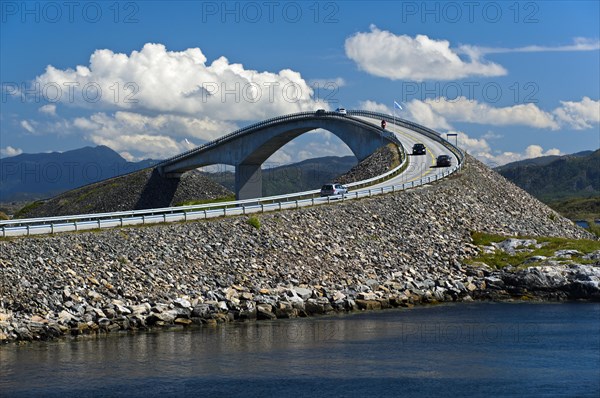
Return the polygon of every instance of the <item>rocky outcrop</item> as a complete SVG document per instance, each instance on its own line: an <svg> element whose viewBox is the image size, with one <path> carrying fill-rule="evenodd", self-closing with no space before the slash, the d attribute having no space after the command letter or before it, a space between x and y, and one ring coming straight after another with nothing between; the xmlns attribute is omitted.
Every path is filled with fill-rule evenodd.
<svg viewBox="0 0 600 398"><path fill-rule="evenodd" d="M39 201L20 212L19 218L28 218L109 212L174 206L187 201L215 199L233 195L233 193L200 173L193 171L185 173L180 179L170 179L161 177L155 169L145 169L127 175L106 180L69 191L45 201Z"/></svg>
<svg viewBox="0 0 600 398"><path fill-rule="evenodd" d="M369 179L385 173L386 172L400 164L400 155L398 148L395 144L389 144L380 148L371 155L352 168L351 170L335 179L335 182L346 184Z"/></svg>
<svg viewBox="0 0 600 398"><path fill-rule="evenodd" d="M525 299L564 300L575 300L580 299L600 301L600 249L586 254L575 250L556 250L552 256L531 255L522 260L517 257L509 257L513 263L499 270L490 269L486 264L480 264L476 274L484 277L483 289L474 292L474 298L497 299L502 299L515 297ZM546 246L546 242L538 243L536 239L508 239L502 242L483 247L482 251L488 254L502 252L509 256L514 256L519 253L531 253L535 250Z"/></svg>
<svg viewBox="0 0 600 398"><path fill-rule="evenodd" d="M443 301L471 300L495 284L512 284L493 271L465 265L465 260L480 252L472 243L470 231L484 231L506 235L559 236L574 238L592 238L590 234L562 217L470 157L466 166L458 175L423 188L338 204L259 215L260 227L251 226L245 216L204 221L0 241L0 340L49 338L66 334L82 334L144 328L165 325L212 324L234 320L271 319L353 310L385 308Z"/></svg>

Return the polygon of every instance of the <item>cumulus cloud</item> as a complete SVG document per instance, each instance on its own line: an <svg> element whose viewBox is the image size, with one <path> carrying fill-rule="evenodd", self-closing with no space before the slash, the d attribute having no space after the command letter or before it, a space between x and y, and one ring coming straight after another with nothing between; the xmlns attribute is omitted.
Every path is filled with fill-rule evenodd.
<svg viewBox="0 0 600 398"><path fill-rule="evenodd" d="M0 157L10 157L19 155L23 153L22 149L19 148L15 148L11 146L8 146L4 148L0 148Z"/></svg>
<svg viewBox="0 0 600 398"><path fill-rule="evenodd" d="M406 35L398 35L391 32L378 29L375 25L370 25L370 32L359 32L347 38L345 42L345 50L346 56L354 61L360 69L373 75L394 80L404 79L414 81L460 79L473 76L489 77L506 75L507 71L503 66L485 59L486 54L510 53L575 51L597 51L600 47L600 41L596 39L576 38L572 44L560 46L544 46L534 45L515 48L502 48L486 47L464 44L452 49L449 41L431 38L426 35L420 34L413 37Z"/></svg>
<svg viewBox="0 0 600 398"><path fill-rule="evenodd" d="M418 100L413 100L408 103L407 110L408 114L406 118L416 121L416 122L433 129L450 129L451 126L446 117L438 112L428 103Z"/></svg>
<svg viewBox="0 0 600 398"><path fill-rule="evenodd" d="M544 156L555 155L561 155L561 151L556 148L545 150L539 145L529 145L523 152L501 151L494 151L485 137L479 138L474 138L461 131L452 131L449 133L454 133L458 134L458 144L461 149L465 150L470 154L492 167L503 165L511 162Z"/></svg>
<svg viewBox="0 0 600 398"><path fill-rule="evenodd" d="M361 101L359 104L359 109L375 112L385 113L386 114L391 114L393 113L390 107L387 106L387 105L370 100L365 100L367 101Z"/></svg>
<svg viewBox="0 0 600 398"><path fill-rule="evenodd" d="M39 85L57 85L73 91L73 102L68 94L60 97L62 102L92 109L99 108L129 110L140 109L163 113L176 113L196 116L207 115L216 120L259 120L277 115L320 108L328 108L326 104L313 99L313 90L298 72L288 69L275 72L250 70L238 63L230 63L226 57L220 57L209 64L206 57L199 48L190 48L180 52L168 51L163 44L146 43L140 51L134 51L129 55L117 53L107 49L97 50L91 55L88 66L79 65L74 68L60 69L50 65L43 74L35 78Z"/></svg>
<svg viewBox="0 0 600 398"><path fill-rule="evenodd" d="M136 157L131 153L140 153L147 157L158 159L165 158L195 147L200 144L214 139L237 129L234 123L217 121L207 118L198 118L169 114L162 114L155 116L148 116L133 112L119 111L113 115L99 112L87 117L76 118L72 124L74 129L81 131L87 139L98 145L106 145L130 158Z"/></svg>
<svg viewBox="0 0 600 398"><path fill-rule="evenodd" d="M434 129L452 129L452 122L462 122L495 126L520 125L540 129L557 130L563 128L579 130L592 128L600 123L600 101L595 101L586 96L580 101L561 101L561 106L549 112L541 109L536 105L531 103L500 107L495 107L462 97L450 100L443 97L423 100L414 99L407 103L406 112L402 116ZM371 101L362 103L374 110L390 109L385 106Z"/></svg>
<svg viewBox="0 0 600 398"><path fill-rule="evenodd" d="M553 113L556 117L558 121L577 130L592 128L594 124L600 124L600 101L596 101L592 100L588 97L583 97L581 101L577 102L569 101L561 101L562 106L555 109Z"/></svg>
<svg viewBox="0 0 600 398"><path fill-rule="evenodd" d="M500 65L480 59L473 50L468 54L470 59L464 61L454 49L450 48L450 43L446 40L438 40L430 38L426 35L418 35L413 38L407 35L396 35L388 31L383 31L372 25L369 32L359 32L345 40L345 54L356 63L360 69L376 76L388 78L394 80L404 79L416 81L431 80L445 80L458 79L473 76L499 76L506 75L507 71Z"/></svg>
<svg viewBox="0 0 600 398"><path fill-rule="evenodd" d="M339 157L348 156L354 156L349 147L339 138L331 132L321 129L316 129L293 140L282 147L268 159L264 163L270 165L280 165L300 162L308 159L329 156L335 156Z"/></svg>
<svg viewBox="0 0 600 398"><path fill-rule="evenodd" d="M34 82L42 87L61 87L63 92L57 102L91 110L91 115L70 120L62 119L44 123L45 131L79 133L92 142L109 146L131 159L141 156L160 158L170 156L238 129L238 121L259 120L283 114L329 107L324 101L320 100L309 83L296 71L285 69L276 72L251 70L222 56L210 62L199 48L190 48L183 51L169 51L163 44L147 43L139 50L124 55L107 49L97 50L90 56L89 64L62 69L50 65ZM341 78L313 80L313 85L329 82L339 88L347 83ZM56 115L55 103L41 106L39 111L49 115ZM37 127L24 120L21 126L32 133Z"/></svg>
<svg viewBox="0 0 600 398"><path fill-rule="evenodd" d="M428 99L424 101L416 100L412 100L409 107L414 116L418 118L428 118L430 112L451 121L496 125L520 125L538 128L548 128L554 130L559 129L559 124L555 119L552 114L542 110L532 103L524 104L520 104L504 107L494 107L487 104L461 97L451 100L441 97L442 98Z"/></svg>
<svg viewBox="0 0 600 398"><path fill-rule="evenodd" d="M39 109L38 108L39 112L52 116L56 116L56 105L54 104L48 104L41 106Z"/></svg>

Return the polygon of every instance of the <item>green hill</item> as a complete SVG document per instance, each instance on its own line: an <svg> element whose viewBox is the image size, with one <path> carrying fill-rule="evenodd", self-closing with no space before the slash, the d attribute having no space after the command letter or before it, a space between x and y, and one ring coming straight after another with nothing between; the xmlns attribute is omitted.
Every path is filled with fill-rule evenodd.
<svg viewBox="0 0 600 398"><path fill-rule="evenodd" d="M600 196L600 149L594 152L556 157L548 162L544 160L540 161L522 161L509 164L496 168L500 174L539 199L546 203L555 202L575 198L590 198Z"/></svg>
<svg viewBox="0 0 600 398"><path fill-rule="evenodd" d="M600 150L593 151L587 151L565 156L550 156L516 162L496 168L497 171L505 177L566 217L574 221L583 220L587 221L592 231L600 236L600 229L594 221L600 219Z"/></svg>
<svg viewBox="0 0 600 398"><path fill-rule="evenodd" d="M318 189L325 183L332 181L340 175L345 173L358 163L354 156L337 157L333 156L305 160L298 163L282 166L262 169L263 187L263 196L271 196L289 193ZM233 172L221 172L217 173L205 173L203 174L216 182L233 191L235 182L235 176Z"/></svg>

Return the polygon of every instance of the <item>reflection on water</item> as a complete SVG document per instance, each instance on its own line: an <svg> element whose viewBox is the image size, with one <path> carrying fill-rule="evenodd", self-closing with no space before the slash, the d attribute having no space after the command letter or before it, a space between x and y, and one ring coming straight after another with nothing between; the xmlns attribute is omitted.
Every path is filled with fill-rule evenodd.
<svg viewBox="0 0 600 398"><path fill-rule="evenodd" d="M600 304L462 304L403 310L394 310L345 316L226 325L222 327L167 331L25 345L21 347L13 345L0 348L0 389L4 396L172 396L222 393L228 396L256 396L292 394L296 396L361 396L385 396L446 394L538 395L597 396L600 391Z"/></svg>

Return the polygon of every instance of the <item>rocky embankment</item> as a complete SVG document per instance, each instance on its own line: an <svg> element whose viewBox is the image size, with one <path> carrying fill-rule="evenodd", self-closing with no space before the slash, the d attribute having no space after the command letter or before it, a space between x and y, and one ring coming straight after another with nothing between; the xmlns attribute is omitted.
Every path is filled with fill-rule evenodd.
<svg viewBox="0 0 600 398"><path fill-rule="evenodd" d="M172 179L162 178L154 169L146 169L127 175L106 180L69 191L48 200L40 201L28 206L20 212L19 218L28 218L109 212L174 206L189 201L215 199L233 195L230 191L201 174L194 171L185 173L180 179Z"/></svg>
<svg viewBox="0 0 600 398"><path fill-rule="evenodd" d="M423 188L355 201L259 215L260 225L251 225L245 216L198 222L15 239L0 241L0 340L26 340L172 325L213 324L235 320L284 318L345 311L494 297L490 292L497 291L501 297L520 297L535 284L515 282L483 266L467 266L467 259L479 254L481 249L472 244L471 231L482 231L504 235L559 236L574 238L593 238L590 234L562 217L474 159L470 158L460 174ZM599 262L595 253L595 263L586 265L584 270L569 268L561 273L566 285L588 278L589 297L596 298ZM565 295L556 298L580 298L564 288ZM539 269L546 279L553 275ZM515 296L509 286L519 287Z"/></svg>
<svg viewBox="0 0 600 398"><path fill-rule="evenodd" d="M510 238L501 242L481 247L482 252L488 254L501 253L511 259L513 264L498 270L491 269L485 264L479 264L479 268L476 272L477 276L484 277L484 288L473 292L473 297L477 299L492 299L496 300L509 299L515 297L525 299L564 300L582 299L600 301L600 250L595 250L589 253L583 253L579 250L569 249L557 250L553 252L551 256L533 255L534 250L545 247L549 242L539 242L535 239L522 239ZM521 261L514 257L516 253L532 253Z"/></svg>
<svg viewBox="0 0 600 398"><path fill-rule="evenodd" d="M400 164L400 154L396 145L391 143L378 149L371 155L362 161L346 173L335 179L335 182L346 184L369 179L383 174Z"/></svg>

